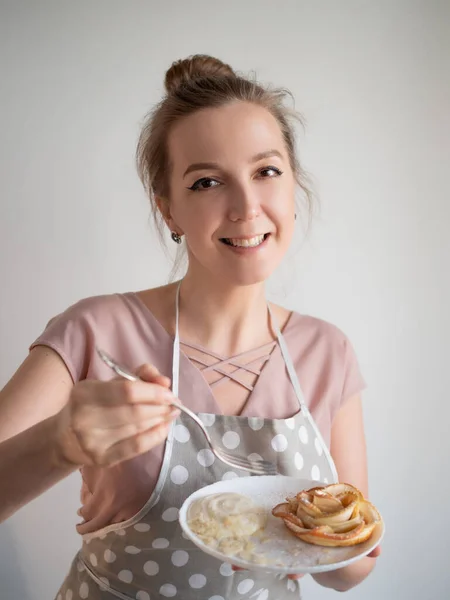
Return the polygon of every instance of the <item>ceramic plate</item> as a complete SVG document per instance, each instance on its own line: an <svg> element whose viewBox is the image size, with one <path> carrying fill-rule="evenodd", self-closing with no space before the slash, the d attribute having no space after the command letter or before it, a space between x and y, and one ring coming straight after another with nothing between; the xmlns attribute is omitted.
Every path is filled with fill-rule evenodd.
<svg viewBox="0 0 450 600"><path fill-rule="evenodd" d="M286 527L281 519L272 516L271 511L274 506L285 501L286 497L293 496L303 490L321 485L314 481L282 476L254 476L252 477L241 477L212 484L197 491L187 498L180 509L179 520L185 535L204 552L222 561L231 563L242 568L289 574L319 573L343 567L356 561L368 554L380 543L384 533L384 525L382 521L377 525L371 537L366 542L354 546L337 548L316 546L302 541L294 536ZM189 528L187 522L187 515L190 504L195 500L204 496L223 492L231 492L248 496L258 505L267 510L268 518L262 541L252 537L258 553L266 557L269 564L260 565L226 555L204 544Z"/></svg>

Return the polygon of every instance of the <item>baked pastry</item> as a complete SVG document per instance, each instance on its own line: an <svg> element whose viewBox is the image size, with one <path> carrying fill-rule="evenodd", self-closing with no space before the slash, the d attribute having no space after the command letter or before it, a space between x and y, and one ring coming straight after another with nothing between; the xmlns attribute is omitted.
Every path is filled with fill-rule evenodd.
<svg viewBox="0 0 450 600"><path fill-rule="evenodd" d="M363 495L357 488L345 483L339 483L321 487L315 487L299 493L293 498L287 498L286 502L278 505L271 510L274 516L283 519L285 525L300 539L308 543L323 546L352 546L368 540L372 534L377 523L381 522L381 517L377 510Z"/></svg>

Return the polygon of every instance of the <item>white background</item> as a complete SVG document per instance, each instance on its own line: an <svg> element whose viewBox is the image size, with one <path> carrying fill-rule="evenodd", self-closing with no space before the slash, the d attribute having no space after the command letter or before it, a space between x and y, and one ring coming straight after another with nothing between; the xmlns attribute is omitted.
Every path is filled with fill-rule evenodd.
<svg viewBox="0 0 450 600"><path fill-rule="evenodd" d="M425 0L259 1L90 0L66 1L0 1L0 203L0 385L6 382L50 317L84 296L149 287L166 281L170 266L149 223L149 208L134 169L134 147L143 114L161 97L163 74L173 60L198 52L214 54L243 71L255 70L261 80L290 88L309 125L298 142L304 166L313 174L322 209L305 244L298 227L296 249L270 285L273 300L333 322L345 331L355 346L368 386L364 399L370 466L371 497L386 518L387 534L377 569L366 582L346 595L349 599L440 600L447 596L450 583L448 555L449 521L449 385L450 289L448 278L450 247L447 235L449 219L450 2ZM80 542L74 531L80 481L75 474L0 526L0 596L2 600L51 600ZM322 600L335 594L306 579L304 597Z"/></svg>

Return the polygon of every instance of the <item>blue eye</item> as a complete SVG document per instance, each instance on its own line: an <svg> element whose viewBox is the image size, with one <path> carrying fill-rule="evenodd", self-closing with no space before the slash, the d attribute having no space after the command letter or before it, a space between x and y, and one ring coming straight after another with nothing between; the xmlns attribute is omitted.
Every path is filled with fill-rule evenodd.
<svg viewBox="0 0 450 600"><path fill-rule="evenodd" d="M198 180L190 187L188 189L192 191L201 191L210 189L217 186L217 185L221 185L217 181L213 179L208 177L205 177Z"/></svg>

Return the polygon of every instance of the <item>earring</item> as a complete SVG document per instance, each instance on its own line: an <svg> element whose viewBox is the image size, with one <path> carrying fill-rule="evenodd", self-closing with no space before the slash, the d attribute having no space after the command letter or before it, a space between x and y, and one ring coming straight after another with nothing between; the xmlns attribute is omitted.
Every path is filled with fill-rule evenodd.
<svg viewBox="0 0 450 600"><path fill-rule="evenodd" d="M172 232L171 233L171 237L174 242L178 244L181 244L182 240L181 236L176 232L174 231Z"/></svg>

